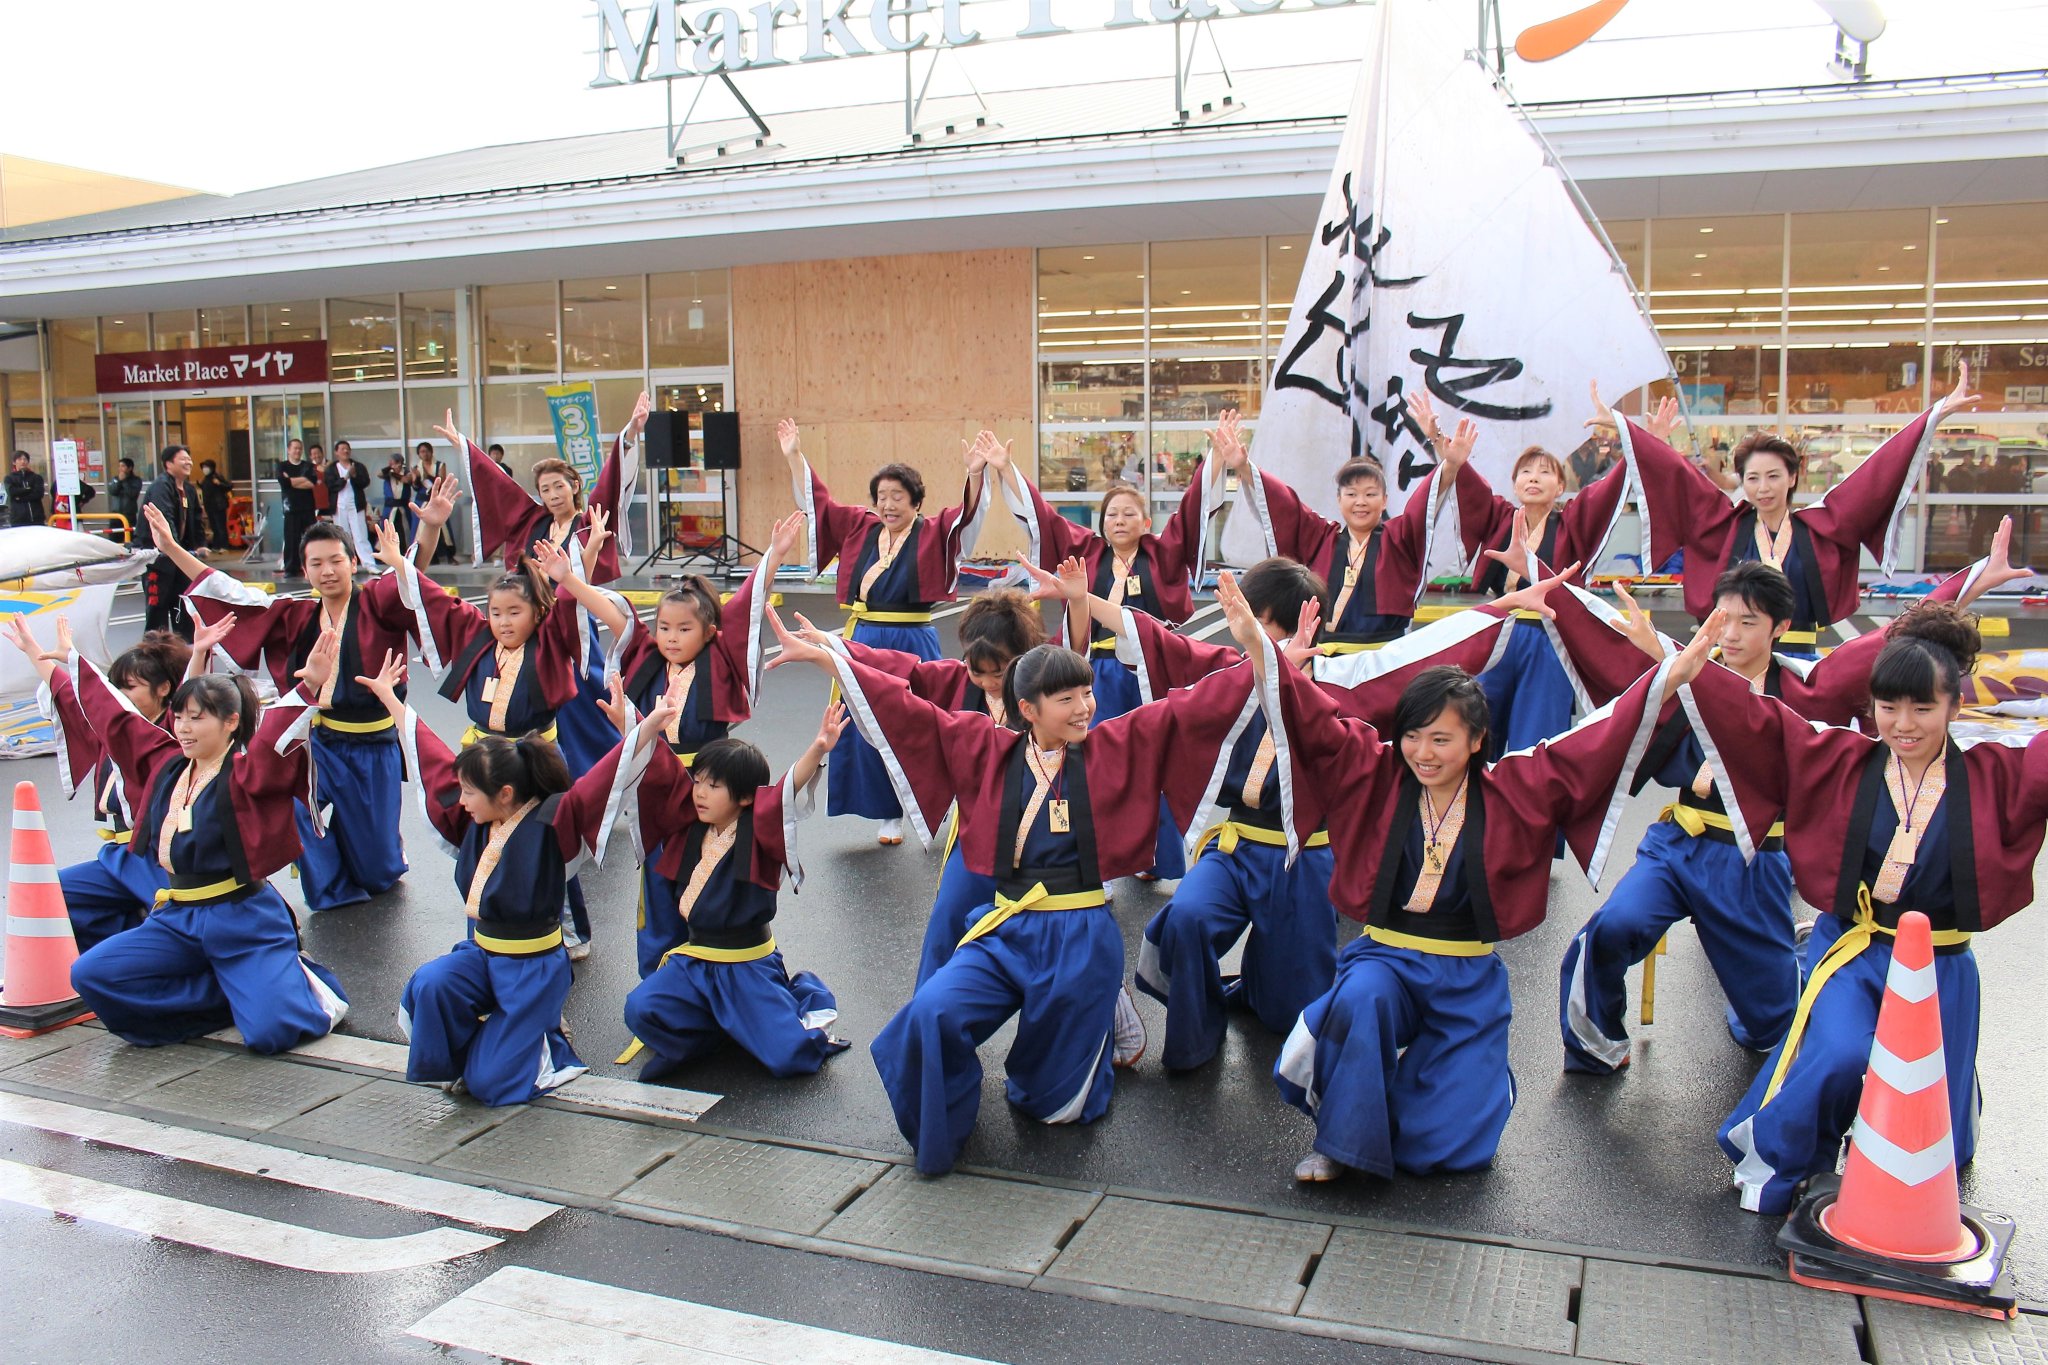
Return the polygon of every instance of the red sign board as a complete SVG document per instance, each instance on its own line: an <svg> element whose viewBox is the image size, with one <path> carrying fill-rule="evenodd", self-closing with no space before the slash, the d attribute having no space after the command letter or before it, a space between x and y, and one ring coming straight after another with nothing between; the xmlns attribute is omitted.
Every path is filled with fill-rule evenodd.
<svg viewBox="0 0 2048 1365"><path fill-rule="evenodd" d="M319 386L329 378L327 342L314 340L174 350L103 354L94 357L99 394Z"/></svg>

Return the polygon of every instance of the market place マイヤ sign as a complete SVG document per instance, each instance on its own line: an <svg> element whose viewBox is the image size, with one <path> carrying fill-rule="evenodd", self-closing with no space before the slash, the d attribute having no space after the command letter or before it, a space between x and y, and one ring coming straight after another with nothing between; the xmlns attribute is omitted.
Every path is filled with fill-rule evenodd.
<svg viewBox="0 0 2048 1365"><path fill-rule="evenodd" d="M683 4L681 0L656 0L649 6L629 6L625 0L596 0L598 69L591 89L649 81L732 74L747 70L881 54L964 47L1008 39L1035 38L1271 14L1288 8L1298 12L1351 6L1359 0L1083 0L1029 0L1023 26L1012 32L973 29L964 0L773 0L749 5Z"/></svg>
<svg viewBox="0 0 2048 1365"><path fill-rule="evenodd" d="M327 342L312 340L171 350L100 354L95 357L97 391L100 395L148 392L317 386L326 384L329 375Z"/></svg>

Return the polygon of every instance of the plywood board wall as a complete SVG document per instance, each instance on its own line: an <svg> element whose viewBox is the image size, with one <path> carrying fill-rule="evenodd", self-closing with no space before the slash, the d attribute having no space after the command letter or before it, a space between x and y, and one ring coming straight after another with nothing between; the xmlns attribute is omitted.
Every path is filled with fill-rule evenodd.
<svg viewBox="0 0 2048 1365"><path fill-rule="evenodd" d="M774 426L785 415L799 422L806 456L842 501L865 501L868 479L878 465L900 461L920 470L928 487L927 512L954 504L961 494L961 444L987 426L1034 466L1034 261L1029 249L879 257L743 267L732 270L735 405L742 418L741 524L747 541L764 545L771 522L794 505ZM993 517L979 550L1000 553L1025 542L1009 518Z"/></svg>

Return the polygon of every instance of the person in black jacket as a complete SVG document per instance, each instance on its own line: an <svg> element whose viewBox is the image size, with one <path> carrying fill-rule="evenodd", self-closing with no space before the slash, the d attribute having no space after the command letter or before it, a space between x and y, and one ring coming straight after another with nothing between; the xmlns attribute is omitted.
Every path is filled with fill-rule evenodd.
<svg viewBox="0 0 2048 1365"><path fill-rule="evenodd" d="M233 484L219 472L215 461L204 461L199 482L201 498L208 529L208 548L214 552L224 552L230 549L227 526L227 517Z"/></svg>
<svg viewBox="0 0 2048 1365"><path fill-rule="evenodd" d="M315 521L314 468L305 458L303 442L295 437L288 442L286 459L278 464L278 480L284 504L282 574L298 578L303 575L300 548L301 536Z"/></svg>
<svg viewBox="0 0 2048 1365"><path fill-rule="evenodd" d="M10 527L38 526L46 524L44 502L46 483L44 477L31 467L31 458L26 451L16 450L12 457L12 468L5 481L7 495L8 523Z"/></svg>
<svg viewBox="0 0 2048 1365"><path fill-rule="evenodd" d="M192 480L193 462L188 448L182 445L166 446L161 457L162 474L150 485L144 500L145 507L156 507L168 521L180 545L189 550L203 549L206 539L205 519L199 490ZM188 641L193 638L193 624L182 597L191 580L165 556L156 558L145 581L146 631L171 630Z"/></svg>
<svg viewBox="0 0 2048 1365"><path fill-rule="evenodd" d="M133 459L123 457L118 462L118 476L109 480L110 511L125 518L128 543L140 545L141 499L146 485L136 473Z"/></svg>

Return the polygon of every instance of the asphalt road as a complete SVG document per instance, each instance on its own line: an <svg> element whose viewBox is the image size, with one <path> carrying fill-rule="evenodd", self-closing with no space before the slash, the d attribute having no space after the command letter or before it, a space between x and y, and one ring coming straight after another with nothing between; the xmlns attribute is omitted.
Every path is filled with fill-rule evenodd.
<svg viewBox="0 0 2048 1365"><path fill-rule="evenodd" d="M1235 1204L1353 1214L1402 1225L1752 1265L1773 1264L1776 1221L1740 1212L1712 1134L1759 1064L1725 1033L1719 989L1689 928L1676 929L1658 975L1658 1023L1640 1033L1633 1066L1621 1076L1597 1079L1564 1074L1556 1021L1557 965L1570 935L1600 901L1571 863L1555 865L1550 919L1541 929L1503 946L1517 1007L1510 1049L1520 1097L1493 1170L1464 1176L1382 1182L1355 1175L1333 1186L1297 1188L1289 1174L1311 1135L1307 1120L1278 1100L1270 1075L1280 1041L1241 1015L1221 1055L1200 1072L1168 1077L1153 1056L1118 1080L1110 1113L1091 1127L1044 1127L1010 1111L1002 1096L1004 1033L989 1044L981 1119L965 1163ZM856 1043L815 1078L779 1082L737 1051L690 1068L673 1083L725 1096L701 1124L711 1131L768 1134L887 1152L905 1151L865 1047L908 995L939 866L937 850L876 847L872 823L815 816L800 828L805 890L784 896L776 931L789 964L821 974L841 999L840 1031ZM2038 1004L2048 932L2036 911L1982 938L1984 1115L1977 1159L1962 1179L1965 1199L2016 1215L2023 1230L2013 1261L2022 1296L2048 1299L2048 1278L2023 1229L2048 1225L2048 1177L2037 1156L2048 1131L2037 1059L2045 1036ZM307 918L307 951L340 973L353 1002L343 1031L398 1042L397 1001L409 972L461 936L449 861L409 800L405 839L413 870L396 891L365 906ZM579 969L569 1008L579 1053L599 1073L634 1075L610 1063L628 1040L619 1005L636 980L631 935L638 891L629 842L617 837L609 863L583 877L597 925L594 954ZM759 713L740 733L763 746L778 773L812 736L827 684L809 668L771 671ZM83 804L55 801L53 762L28 759L12 770L43 785L59 862L85 859L96 847ZM1141 929L1169 892L1124 880L1113 904L1133 964ZM1653 792L1631 804L1605 884L1612 887L1659 801ZM418 687L423 717L447 737L462 728L456 708ZM872 1269L792 1266L778 1275L872 1276ZM822 625L835 616L823 599L795 602ZM1158 1037L1164 1011L1141 996L1140 1009ZM761 1255L720 1245L710 1259ZM140 628L116 625L117 648ZM0 1208L13 1234L20 1211Z"/></svg>

